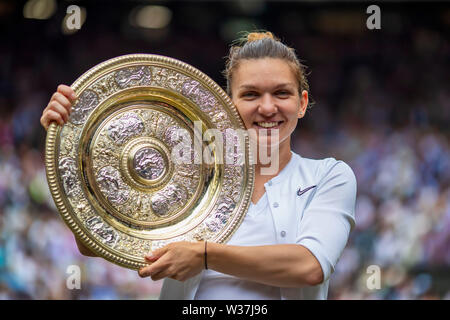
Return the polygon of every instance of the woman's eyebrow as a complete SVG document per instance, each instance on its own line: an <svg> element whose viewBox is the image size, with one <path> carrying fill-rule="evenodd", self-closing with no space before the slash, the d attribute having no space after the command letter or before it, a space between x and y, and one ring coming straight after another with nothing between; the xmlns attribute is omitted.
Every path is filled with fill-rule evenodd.
<svg viewBox="0 0 450 320"><path fill-rule="evenodd" d="M295 85L289 82L290 83L283 83L276 86L275 89L283 88L294 87L295 87Z"/></svg>
<svg viewBox="0 0 450 320"><path fill-rule="evenodd" d="M254 85L248 84L244 84L239 86L239 89L246 90L251 90L258 89L260 88ZM276 85L273 89L285 88L290 87L295 87L295 85L293 83L289 82L287 83L283 83Z"/></svg>
<svg viewBox="0 0 450 320"><path fill-rule="evenodd" d="M243 90L250 89L257 89L257 87L253 85L247 85L246 84L239 86L239 89L245 89Z"/></svg>

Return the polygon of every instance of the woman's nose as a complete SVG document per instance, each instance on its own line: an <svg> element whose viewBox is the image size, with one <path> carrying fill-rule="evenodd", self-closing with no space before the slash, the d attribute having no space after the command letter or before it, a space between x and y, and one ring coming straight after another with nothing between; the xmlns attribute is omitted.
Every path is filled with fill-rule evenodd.
<svg viewBox="0 0 450 320"><path fill-rule="evenodd" d="M271 116L276 113L277 113L278 109L275 102L269 95L265 95L261 100L261 101L258 107L258 112L264 115L265 116Z"/></svg>

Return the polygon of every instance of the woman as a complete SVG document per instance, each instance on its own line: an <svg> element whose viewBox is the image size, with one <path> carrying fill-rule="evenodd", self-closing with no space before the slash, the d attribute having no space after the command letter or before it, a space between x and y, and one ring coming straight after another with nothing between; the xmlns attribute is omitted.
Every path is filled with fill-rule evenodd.
<svg viewBox="0 0 450 320"><path fill-rule="evenodd" d="M349 234L354 225L354 214L356 191L356 180L349 166L332 158L314 160L303 158L291 151L290 140L297 123L305 114L308 104L308 86L304 70L293 50L274 38L270 32L262 33L249 33L241 45L231 48L225 72L228 92L248 129L254 132L258 147L271 150L270 159L277 159L277 170L268 174L263 169L272 165L259 159L255 167L255 184L250 207L241 225L227 244L176 242L150 253L145 258L150 265L139 270L140 277L150 277L154 280L165 279L160 299L327 299L329 278L347 242ZM42 114L41 123L46 129L52 120L62 124L69 118L71 104L76 97L70 87L60 85ZM79 251L86 255L93 255L78 241Z"/></svg>

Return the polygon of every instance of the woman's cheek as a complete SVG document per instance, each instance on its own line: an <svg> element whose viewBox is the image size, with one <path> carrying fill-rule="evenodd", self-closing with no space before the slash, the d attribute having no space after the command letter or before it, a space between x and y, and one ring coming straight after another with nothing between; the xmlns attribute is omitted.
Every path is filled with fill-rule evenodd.
<svg viewBox="0 0 450 320"><path fill-rule="evenodd" d="M244 123L247 129L251 128L252 126L251 114L245 114L243 115L242 116L242 117L244 121Z"/></svg>

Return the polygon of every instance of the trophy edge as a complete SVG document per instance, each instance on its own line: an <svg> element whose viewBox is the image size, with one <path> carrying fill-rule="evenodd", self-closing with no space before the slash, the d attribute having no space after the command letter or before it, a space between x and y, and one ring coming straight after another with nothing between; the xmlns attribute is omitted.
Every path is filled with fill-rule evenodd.
<svg viewBox="0 0 450 320"><path fill-rule="evenodd" d="M51 123L47 131L45 151L45 163L47 180L52 197L61 217L65 223L85 246L96 254L117 265L130 269L137 270L142 267L147 266L144 262L139 262L116 255L103 248L89 237L86 234L78 225L74 219L74 215L66 206L63 199L59 184L57 180L55 162L57 157L55 145L59 126L55 123ZM187 63L174 58L156 54L147 54L137 53L123 55L109 59L98 64L88 70L75 80L71 85L72 89L76 92L85 86L87 82L92 82L104 75L117 65L122 63L153 62L167 63L195 77L210 88L213 94L219 97L234 117L241 129L245 129L244 124L233 102L223 89L212 79L207 75L198 69ZM246 189L239 207L240 213L233 223L226 228L225 232L221 233L217 236L210 239L216 242L225 243L230 239L242 222L248 210L250 204L250 200L254 187L254 168L247 136L245 144L245 150L249 165L246 166L246 171L245 175L250 187Z"/></svg>
<svg viewBox="0 0 450 320"><path fill-rule="evenodd" d="M140 263L126 258L120 257L111 253L102 247L86 235L86 234L78 225L74 218L74 214L70 212L70 208L67 208L64 202L60 186L57 179L56 168L56 149L55 144L59 126L55 123L51 123L48 129L46 138L45 161L46 175L51 195L62 219L76 237L90 250L94 253L115 264L126 268L136 270L147 265L144 263Z"/></svg>

